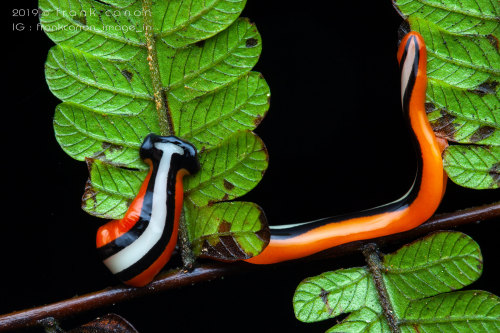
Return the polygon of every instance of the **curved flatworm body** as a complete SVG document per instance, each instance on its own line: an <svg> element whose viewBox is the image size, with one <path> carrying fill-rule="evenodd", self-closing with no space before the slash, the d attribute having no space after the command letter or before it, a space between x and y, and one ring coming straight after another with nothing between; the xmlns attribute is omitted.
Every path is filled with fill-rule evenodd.
<svg viewBox="0 0 500 333"><path fill-rule="evenodd" d="M441 153L446 145L446 141L436 139L428 121L425 110L425 93L427 84L426 69L426 47L422 38L417 32L411 32L402 40L398 53L398 60L400 64L401 80L401 99L404 114L410 128L418 161L417 173L412 187L405 196L394 202L354 214L326 218L306 223L271 227L271 239L269 244L262 253L245 261L256 264L269 264L304 257L338 245L358 240L374 238L405 231L416 227L430 218L437 208L445 191L446 177L443 170Z"/></svg>
<svg viewBox="0 0 500 333"><path fill-rule="evenodd" d="M447 144L445 140L436 138L427 119L425 108L425 93L427 84L426 69L426 50L424 41L418 33L412 31L402 40L398 53L401 76L401 99L403 111L411 132L418 161L417 172L413 185L406 195L394 202L378 207L353 214L327 218L305 223L271 227L271 241L261 254L245 261L256 264L270 264L304 257L344 243L383 236L401 232L414 228L427 220L435 212L445 192L447 178L443 170L441 153ZM196 172L199 168L193 146L175 137L161 137L150 134L141 147L141 158L150 165L150 170L140 190L123 219L112 221L100 228L97 237L97 246L106 266L125 283L136 286L148 284L169 259L176 243L183 196L182 179L183 175Z"/></svg>
<svg viewBox="0 0 500 333"><path fill-rule="evenodd" d="M99 228L96 241L98 251L108 269L126 284L134 286L143 286L150 282L168 261L175 247L177 241L179 221L183 202L183 175L196 173L199 168L195 149L192 145L173 136L166 137L150 134L145 139L140 149L140 156L150 167L149 172L142 185L138 194L122 219L111 221Z"/></svg>

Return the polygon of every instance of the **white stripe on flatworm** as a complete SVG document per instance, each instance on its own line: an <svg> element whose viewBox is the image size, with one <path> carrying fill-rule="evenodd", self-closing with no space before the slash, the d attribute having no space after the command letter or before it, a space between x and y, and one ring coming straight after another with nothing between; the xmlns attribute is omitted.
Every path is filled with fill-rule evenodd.
<svg viewBox="0 0 500 333"><path fill-rule="evenodd" d="M115 274L131 266L144 257L147 253L159 240L164 230L167 214L167 198L168 174L170 169L172 154L184 155L184 150L178 146L172 143L166 143L158 142L154 144L156 148L162 150L163 154L159 164L155 180L152 207L151 219L146 229L136 241L103 261L113 274Z"/></svg>
<svg viewBox="0 0 500 333"><path fill-rule="evenodd" d="M407 52L404 64L403 65L401 73L401 101L404 106L404 100L403 102L405 92L409 82L410 76L412 72L417 50L415 43L415 38L410 37L408 43L408 47L406 48Z"/></svg>

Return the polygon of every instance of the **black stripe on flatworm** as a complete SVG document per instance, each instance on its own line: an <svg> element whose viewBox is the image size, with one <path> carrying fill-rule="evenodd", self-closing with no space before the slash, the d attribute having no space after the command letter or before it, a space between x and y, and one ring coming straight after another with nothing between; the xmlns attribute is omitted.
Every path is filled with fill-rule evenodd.
<svg viewBox="0 0 500 333"><path fill-rule="evenodd" d="M153 168L144 197L139 218L131 229L126 233L107 244L99 248L97 248L98 254L102 260L104 260L120 251L131 244L140 237L147 227L151 218L153 197L154 189L159 161L153 161L151 167Z"/></svg>
<svg viewBox="0 0 500 333"><path fill-rule="evenodd" d="M341 222L350 219L381 214L406 209L417 197L420 189L422 178L423 160L419 142L411 126L409 110L409 106L418 73L420 54L420 45L415 37L411 36L408 40L400 63L400 75L406 59L410 42L414 41L416 51L414 61L407 85L403 97L403 109L406 121L408 126L411 131L411 136L417 159L417 170L414 182L408 193L398 200L388 204L381 206L358 212L320 219L296 226L291 227L275 228L271 227L271 240L284 240L296 237L309 231L328 224Z"/></svg>
<svg viewBox="0 0 500 333"><path fill-rule="evenodd" d="M175 210L175 199L176 181L177 173L180 168L180 164L183 157L178 154L173 154L172 157L168 175L167 202L166 201L167 209L167 215L164 229L160 238L142 258L132 265L125 269L115 274L120 279L123 281L128 281L141 273L151 266L161 255L165 250L172 236L174 226Z"/></svg>

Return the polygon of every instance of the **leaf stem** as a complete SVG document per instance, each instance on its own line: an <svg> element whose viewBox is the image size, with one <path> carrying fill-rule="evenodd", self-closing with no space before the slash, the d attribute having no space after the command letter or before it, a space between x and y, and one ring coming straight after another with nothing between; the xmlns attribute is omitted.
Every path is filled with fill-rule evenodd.
<svg viewBox="0 0 500 333"><path fill-rule="evenodd" d="M190 285L196 283L215 279L235 273L242 273L252 270L264 269L273 265L260 266L243 263L213 263L194 268L190 273L181 269L169 271L161 274L148 286L141 288L128 287L121 285L54 303L30 309L23 310L0 316L0 332L41 325L40 320L51 316L58 319L121 302L171 289ZM491 204L439 215L432 218L422 225L409 231L366 241L360 241L344 244L310 257L302 259L301 261L308 261L333 258L350 255L357 252L369 243L374 243L379 246L411 240L434 231L456 227L461 225L494 219L500 217L500 201ZM297 261L291 263L296 265Z"/></svg>
<svg viewBox="0 0 500 333"><path fill-rule="evenodd" d="M369 243L364 247L362 251L371 273L376 287L380 303L382 307L384 315L389 325L390 329L392 333L400 333L401 331L398 324L398 320L395 314L390 298L388 294L383 276L381 270L382 265L381 262L377 245L373 243Z"/></svg>
<svg viewBox="0 0 500 333"><path fill-rule="evenodd" d="M183 210L180 217L179 232L179 240L181 252L181 256L183 264L183 266L186 271L190 271L194 268L195 258L191 249L191 242L189 241L189 237L187 229L187 226L185 218L184 209Z"/></svg>
<svg viewBox="0 0 500 333"><path fill-rule="evenodd" d="M159 70L159 65L157 53L156 42L154 31L152 8L152 0L143 0L142 3L144 26L144 30L147 47L147 57L153 88L154 100L160 128L160 134L164 136L175 135L174 131L172 119L165 92L162 88L161 78Z"/></svg>

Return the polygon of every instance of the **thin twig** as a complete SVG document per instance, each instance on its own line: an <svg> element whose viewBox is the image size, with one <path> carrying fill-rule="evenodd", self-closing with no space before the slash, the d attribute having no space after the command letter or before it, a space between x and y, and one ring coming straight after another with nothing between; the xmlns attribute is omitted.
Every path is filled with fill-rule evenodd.
<svg viewBox="0 0 500 333"><path fill-rule="evenodd" d="M237 273L243 273L251 270L255 270L262 266L243 263L214 263L198 267L189 272L182 270L169 271L160 275L148 286L141 288L126 287L122 285L114 287L47 305L0 316L0 332L15 329L39 325L39 321L48 317L59 319L113 304L170 289L177 288L199 282L206 281ZM500 216L500 202L477 207L446 214L437 215L422 225L412 230L402 233L374 239L344 244L302 260L307 261L345 256L357 252L369 243L374 243L380 247L386 244L407 240L411 240L433 231L452 228L469 223L488 220Z"/></svg>
<svg viewBox="0 0 500 333"><path fill-rule="evenodd" d="M398 324L398 319L397 319L389 296L386 287L381 270L381 262L379 254L377 245L373 243L369 243L364 247L362 252L364 256L373 278L374 283L377 291L379 300L383 310L384 315L388 323L391 333L400 333L401 331Z"/></svg>

